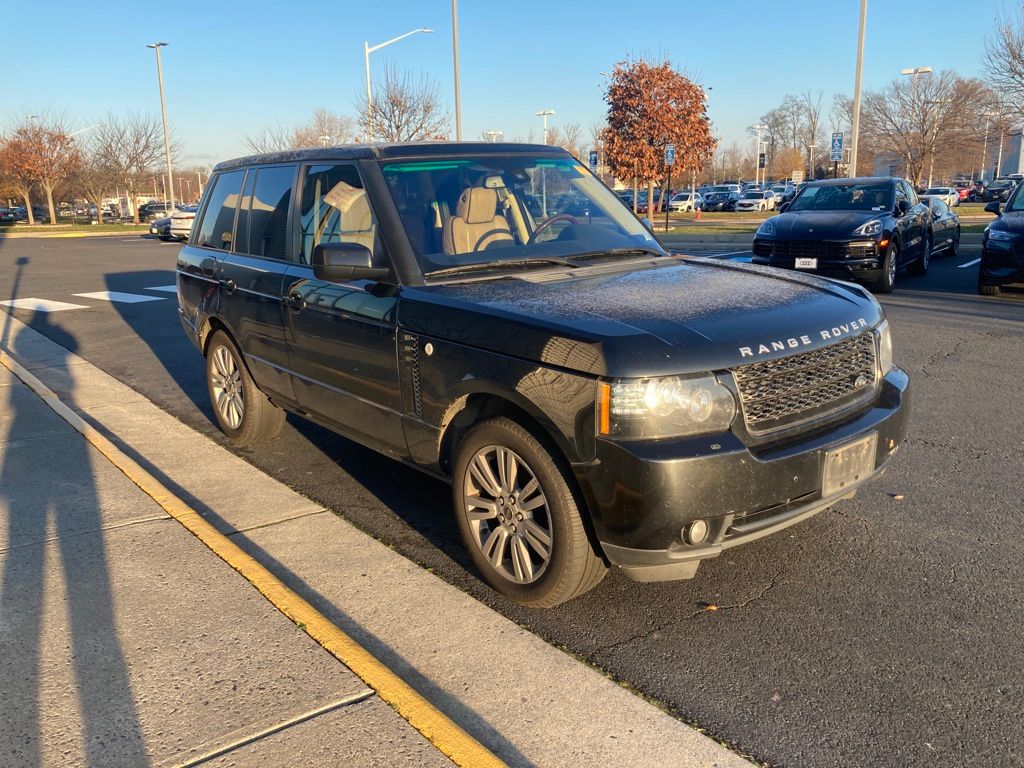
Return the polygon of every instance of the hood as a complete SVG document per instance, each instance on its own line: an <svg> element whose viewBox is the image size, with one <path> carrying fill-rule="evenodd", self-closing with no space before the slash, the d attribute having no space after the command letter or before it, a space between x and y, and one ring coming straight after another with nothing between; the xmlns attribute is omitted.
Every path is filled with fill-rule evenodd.
<svg viewBox="0 0 1024 768"><path fill-rule="evenodd" d="M999 217L994 219L989 226L993 229L998 229L1011 232L1018 234L1024 233L1024 212L1012 211L1014 212L1004 212Z"/></svg>
<svg viewBox="0 0 1024 768"><path fill-rule="evenodd" d="M583 275L561 270L541 270L514 277L453 284L403 288L398 323L405 330L594 375L633 377L716 370L818 348L876 325L882 318L880 307L864 290L855 285L753 265L709 259L653 260L658 265L635 271Z"/></svg>
<svg viewBox="0 0 1024 768"><path fill-rule="evenodd" d="M780 214L772 219L775 226L775 237L779 239L843 239L851 237L854 229L872 219L884 218L890 215L890 211L797 211Z"/></svg>

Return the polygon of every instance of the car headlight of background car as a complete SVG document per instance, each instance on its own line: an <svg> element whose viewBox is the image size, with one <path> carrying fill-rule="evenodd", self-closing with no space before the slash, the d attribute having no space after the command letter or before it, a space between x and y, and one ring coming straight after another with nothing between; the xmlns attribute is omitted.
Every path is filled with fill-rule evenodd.
<svg viewBox="0 0 1024 768"><path fill-rule="evenodd" d="M881 220L877 219L873 219L856 228L853 232L854 235L861 236L878 236L883 230L883 224Z"/></svg>
<svg viewBox="0 0 1024 768"><path fill-rule="evenodd" d="M761 224L756 232L756 236L774 237L775 233L775 225L773 219L766 219Z"/></svg>
<svg viewBox="0 0 1024 768"><path fill-rule="evenodd" d="M729 428L736 413L736 403L731 391L718 382L712 374L698 377L680 376L617 380L599 383L599 434L625 439L653 439L686 436L724 431Z"/></svg>
<svg viewBox="0 0 1024 768"><path fill-rule="evenodd" d="M893 351L891 335L887 320L883 320L874 330L878 351L878 363L880 372L882 376L887 375L893 368Z"/></svg>

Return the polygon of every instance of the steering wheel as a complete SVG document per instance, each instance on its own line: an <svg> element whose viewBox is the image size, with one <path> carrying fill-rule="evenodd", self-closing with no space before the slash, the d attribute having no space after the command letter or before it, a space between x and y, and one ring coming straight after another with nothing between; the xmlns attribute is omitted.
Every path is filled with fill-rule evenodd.
<svg viewBox="0 0 1024 768"><path fill-rule="evenodd" d="M539 234L553 224L559 221L567 221L574 225L581 223L573 216L566 214L557 214L548 218L538 225L528 240L528 244L533 244L536 240Z"/></svg>

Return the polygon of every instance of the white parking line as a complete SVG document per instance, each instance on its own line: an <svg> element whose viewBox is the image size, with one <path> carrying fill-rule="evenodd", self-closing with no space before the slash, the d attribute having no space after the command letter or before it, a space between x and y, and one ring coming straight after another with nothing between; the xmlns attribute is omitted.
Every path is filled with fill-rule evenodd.
<svg viewBox="0 0 1024 768"><path fill-rule="evenodd" d="M32 298L22 298L18 299L5 301L0 301L0 305L8 306L15 309L19 309L30 310L40 312L53 312L84 308L88 308L88 306L48 300Z"/></svg>
<svg viewBox="0 0 1024 768"><path fill-rule="evenodd" d="M979 258L973 260L963 264L959 265L959 268L966 268L974 265L980 262L982 260Z"/></svg>
<svg viewBox="0 0 1024 768"><path fill-rule="evenodd" d="M101 291L89 293L73 294L75 296L92 299L123 303L139 303L143 302L164 300L163 297L157 297L135 294L112 291Z"/></svg>
<svg viewBox="0 0 1024 768"><path fill-rule="evenodd" d="M157 291L171 293L177 293L177 288L176 284L172 284L160 286L146 287L145 290Z"/></svg>

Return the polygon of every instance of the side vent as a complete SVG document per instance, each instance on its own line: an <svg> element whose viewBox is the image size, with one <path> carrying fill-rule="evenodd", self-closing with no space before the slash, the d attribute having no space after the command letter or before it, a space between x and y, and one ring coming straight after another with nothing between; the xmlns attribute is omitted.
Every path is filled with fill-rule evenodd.
<svg viewBox="0 0 1024 768"><path fill-rule="evenodd" d="M418 337L411 334L401 333L399 340L402 369L407 373L403 377L403 387L404 393L407 397L407 402L411 402L411 411L417 417L422 417L422 411L419 349L420 345Z"/></svg>

